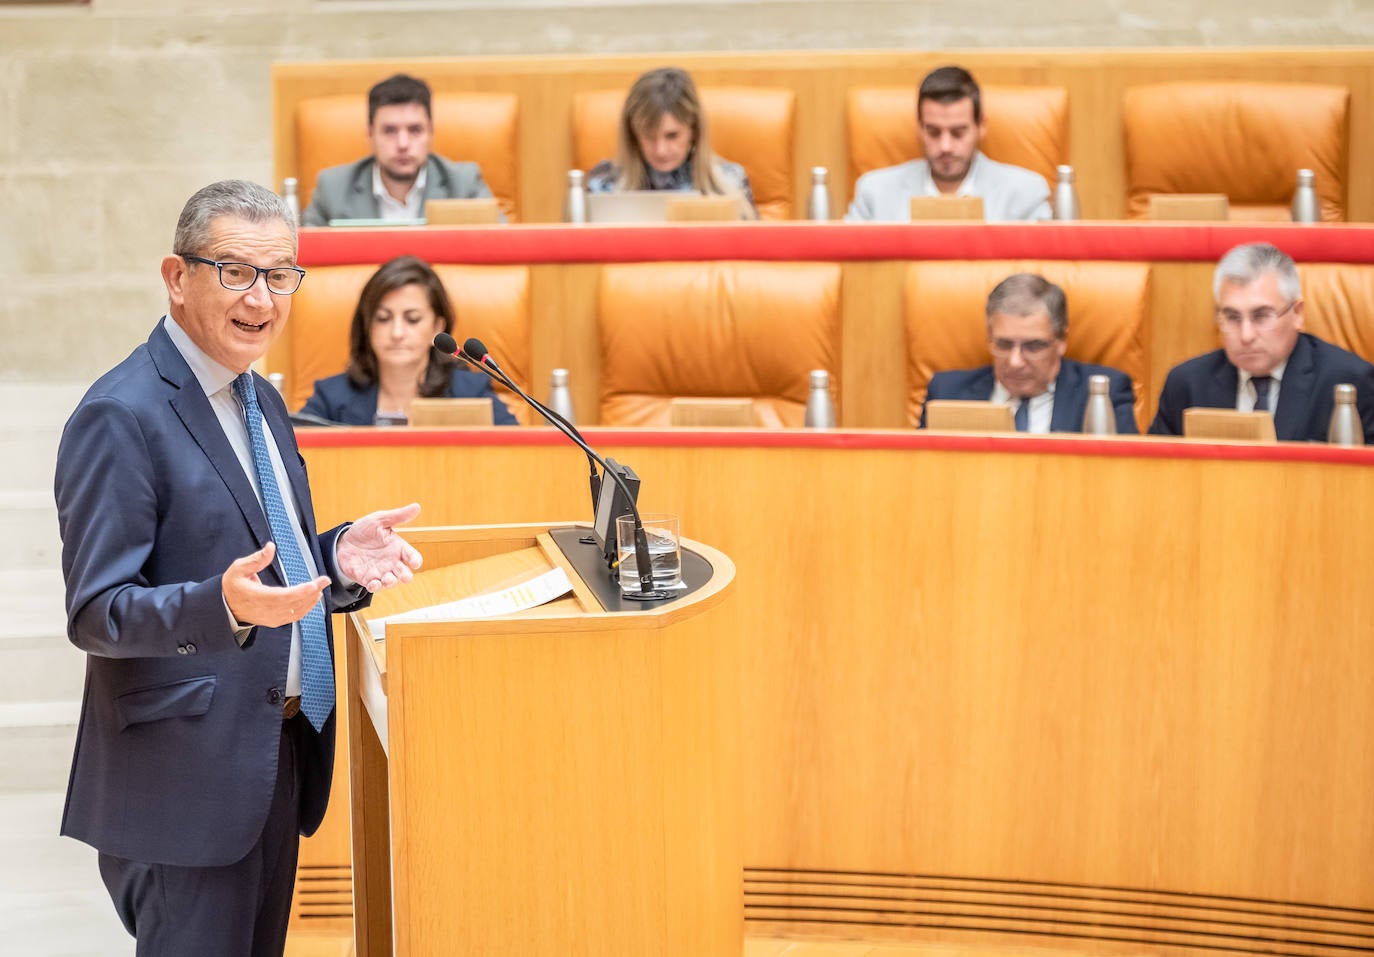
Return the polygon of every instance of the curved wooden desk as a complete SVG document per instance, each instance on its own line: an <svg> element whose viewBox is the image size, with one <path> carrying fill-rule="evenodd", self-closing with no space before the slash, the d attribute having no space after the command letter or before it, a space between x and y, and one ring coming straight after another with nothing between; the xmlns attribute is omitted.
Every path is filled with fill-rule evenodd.
<svg viewBox="0 0 1374 957"><path fill-rule="evenodd" d="M1374 944L1374 662L1371 542L1374 519L1374 451L1280 444L1266 449L1175 441L864 433L645 433L591 429L590 442L640 473L643 507L679 512L686 535L716 544L736 561L738 595L729 616L742 650L742 819L746 919L763 931L991 942L1103 952L1161 953L1170 948L1345 954ZM414 498L429 524L506 522L534 514L584 516L589 512L582 455L546 429L474 431L327 431L301 435L322 524Z"/></svg>

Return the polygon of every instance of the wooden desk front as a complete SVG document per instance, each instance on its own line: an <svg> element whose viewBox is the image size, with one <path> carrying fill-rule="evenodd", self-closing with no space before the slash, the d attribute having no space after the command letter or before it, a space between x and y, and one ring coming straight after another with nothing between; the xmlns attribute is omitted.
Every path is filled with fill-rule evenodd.
<svg viewBox="0 0 1374 957"><path fill-rule="evenodd" d="M1364 265L1374 263L1374 226L1305 226L1286 224L1083 223L1021 224L863 224L767 223L654 226L514 226L501 229L322 229L301 231L300 263L306 267L383 262L398 255L413 254L435 263L529 265L532 367L529 388L544 397L553 368L568 367L580 423L598 422L601 358L596 316L602 264L627 262L742 260L837 262L841 264L841 368L837 371L840 423L849 428L901 428L907 426L907 348L902 299L906 266L912 260L1000 260L1010 273L1034 260L1143 262L1152 265L1148 343L1149 369L1140 384L1146 399L1142 429L1149 424L1167 371L1178 362L1220 346L1213 319L1212 275L1217 259L1236 244L1261 241L1274 243L1299 261L1301 271L1349 269L1331 302L1308 301L1307 329L1374 359L1374 333L1365 328L1374 309L1374 283ZM296 405L308 398L311 383L292 383L292 350L318 348L295 340L290 322L267 356L266 370L285 372ZM352 303L341 309L338 335L345 340ZM982 312L958 318L980 323ZM309 277L298 296L310 296Z"/></svg>
<svg viewBox="0 0 1374 957"><path fill-rule="evenodd" d="M685 535L716 543L736 561L738 595L732 610L742 649L745 913L757 928L913 938L1010 941L1071 949L1268 949L1325 954L1369 945L1374 914L1374 658L1370 539L1374 524L1374 451L1291 445L1262 449L1156 440L945 436L902 433L647 433L592 429L589 440L643 477L642 506L679 512ZM582 455L543 429L482 432L326 431L301 436L324 525L385 505L420 500L425 524L514 522L531 515L589 513Z"/></svg>

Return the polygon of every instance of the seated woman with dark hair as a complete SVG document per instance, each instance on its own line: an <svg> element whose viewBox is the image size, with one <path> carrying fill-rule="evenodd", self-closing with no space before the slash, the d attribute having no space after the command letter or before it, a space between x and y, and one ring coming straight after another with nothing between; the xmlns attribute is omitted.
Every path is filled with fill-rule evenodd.
<svg viewBox="0 0 1374 957"><path fill-rule="evenodd" d="M377 412L409 415L412 402L419 397L490 397L496 425L515 425L517 420L493 391L490 380L483 374L458 367L431 346L439 332L453 333L455 315L441 279L425 261L413 256L402 256L383 264L363 287L350 329L350 357L346 373L315 381L315 391L300 412L347 425L372 425Z"/></svg>
<svg viewBox="0 0 1374 957"><path fill-rule="evenodd" d="M645 190L665 190L711 195L743 195L748 204L742 218L757 218L752 193L744 167L717 156L710 148L706 120L694 83L687 71L667 66L647 72L636 81L625 99L618 130L618 156L616 161L604 160L589 172L587 188L592 193Z"/></svg>

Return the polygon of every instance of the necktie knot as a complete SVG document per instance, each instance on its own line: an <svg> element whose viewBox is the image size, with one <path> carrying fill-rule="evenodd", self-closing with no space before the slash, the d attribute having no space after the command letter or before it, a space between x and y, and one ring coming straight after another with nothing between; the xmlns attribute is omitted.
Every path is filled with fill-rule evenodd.
<svg viewBox="0 0 1374 957"><path fill-rule="evenodd" d="M1255 411L1270 411L1270 391L1273 381L1272 376L1255 376L1250 379L1255 390L1256 399L1254 407Z"/></svg>

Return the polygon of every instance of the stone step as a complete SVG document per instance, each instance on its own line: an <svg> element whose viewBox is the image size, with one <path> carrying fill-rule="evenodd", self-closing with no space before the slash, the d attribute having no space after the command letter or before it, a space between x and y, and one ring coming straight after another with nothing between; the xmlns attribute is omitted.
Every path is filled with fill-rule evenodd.
<svg viewBox="0 0 1374 957"><path fill-rule="evenodd" d="M49 707L33 707L28 714L16 714L14 706L0 705L0 794L33 791L66 790L76 733L76 716L68 703ZM56 718L64 716L71 712L70 723L50 723ZM32 724L18 723L25 720L41 722ZM15 721L14 726L6 726L6 721Z"/></svg>
<svg viewBox="0 0 1374 957"><path fill-rule="evenodd" d="M63 425L86 389L86 385L11 383L0 382L0 408L20 410L20 414L10 415L0 427L0 461L6 464L0 472L0 491L46 491L50 496L57 450Z"/></svg>
<svg viewBox="0 0 1374 957"><path fill-rule="evenodd" d="M85 671L85 656L60 633L50 636L0 641L0 708L10 705L44 702L78 702L82 694Z"/></svg>
<svg viewBox="0 0 1374 957"><path fill-rule="evenodd" d="M60 537L58 531L56 507L50 490L0 490L0 523L7 531L7 548L0 552L0 572L27 569L60 569Z"/></svg>

